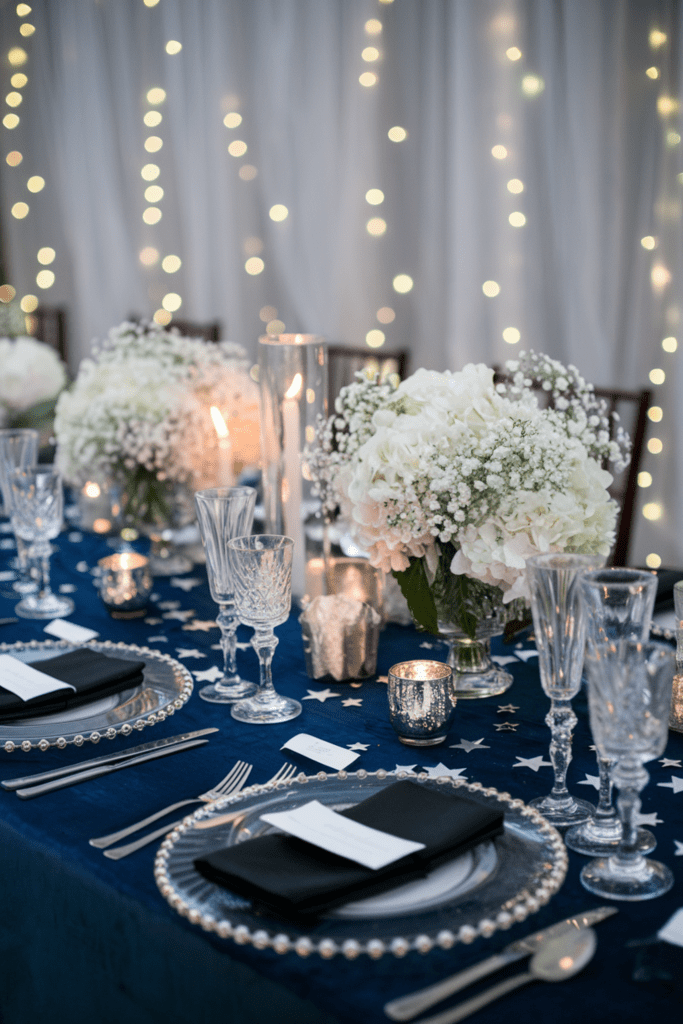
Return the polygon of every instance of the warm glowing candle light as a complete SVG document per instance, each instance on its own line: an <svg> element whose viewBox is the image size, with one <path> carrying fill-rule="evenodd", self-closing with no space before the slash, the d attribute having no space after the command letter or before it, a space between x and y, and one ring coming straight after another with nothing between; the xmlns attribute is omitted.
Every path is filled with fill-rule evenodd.
<svg viewBox="0 0 683 1024"><path fill-rule="evenodd" d="M215 406L210 406L210 413L217 436L218 442L218 455L216 477L217 486L230 487L234 485L233 464L233 453L229 430L219 409Z"/></svg>

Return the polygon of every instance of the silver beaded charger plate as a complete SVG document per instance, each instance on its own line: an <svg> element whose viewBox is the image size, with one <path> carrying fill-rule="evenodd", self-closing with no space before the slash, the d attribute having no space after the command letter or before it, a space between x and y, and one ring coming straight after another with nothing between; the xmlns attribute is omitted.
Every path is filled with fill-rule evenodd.
<svg viewBox="0 0 683 1024"><path fill-rule="evenodd" d="M169 905L193 923L224 938L281 953L292 951L303 957L316 953L327 959L339 954L351 960L363 953L377 959L387 953L400 957L413 949L425 954L434 948L448 949L459 942L468 943L520 922L546 904L563 883L567 869L567 852L560 835L537 811L505 793L463 780L360 770L312 776L301 774L287 783L248 787L236 796L222 798L195 811L164 839L155 858L155 880ZM250 902L205 879L194 866L195 858L275 830L260 819L264 813L290 809L315 799L339 812L404 777L426 787L452 789L505 812L505 833L439 868L426 877L378 897L350 903L309 924L300 924L254 911Z"/></svg>
<svg viewBox="0 0 683 1024"><path fill-rule="evenodd" d="M147 648L108 641L91 641L81 645L120 659L144 661L143 682L120 692L71 709L48 715L30 717L0 724L0 748L6 751L59 748L72 744L77 746L122 735L126 736L163 721L186 703L193 690L192 676L183 665L166 655ZM73 650L75 645L66 641L51 640L0 644L0 653L9 654L39 669L39 661Z"/></svg>

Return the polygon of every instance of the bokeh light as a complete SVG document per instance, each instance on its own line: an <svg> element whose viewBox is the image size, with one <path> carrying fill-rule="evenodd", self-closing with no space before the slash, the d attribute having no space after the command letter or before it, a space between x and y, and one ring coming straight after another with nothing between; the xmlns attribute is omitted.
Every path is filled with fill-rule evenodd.
<svg viewBox="0 0 683 1024"><path fill-rule="evenodd" d="M9 166L14 167L18 166L23 160L23 155L19 151L13 150L8 153L6 157L6 162Z"/></svg>
<svg viewBox="0 0 683 1024"><path fill-rule="evenodd" d="M492 147L491 153L494 158L498 160L504 160L508 155L508 151L506 147L500 144L498 144Z"/></svg>
<svg viewBox="0 0 683 1024"><path fill-rule="evenodd" d="M384 345L385 341L385 333L378 329L372 329L367 332L365 340L367 345L372 348L378 348Z"/></svg>
<svg viewBox="0 0 683 1024"><path fill-rule="evenodd" d="M20 67L28 61L28 56L25 50L21 47L14 46L8 51L8 61L12 67Z"/></svg>
<svg viewBox="0 0 683 1024"><path fill-rule="evenodd" d="M53 247L42 247L37 254L37 259L39 263L46 266L53 262L56 257L56 253Z"/></svg>
<svg viewBox="0 0 683 1024"><path fill-rule="evenodd" d="M378 76L373 72L366 71L362 73L359 77L359 83L364 87L368 88L372 87L376 84L378 80Z"/></svg>
<svg viewBox="0 0 683 1024"><path fill-rule="evenodd" d="M503 330L502 335L505 342L509 344L517 344L521 339L521 333L516 327L508 327Z"/></svg>
<svg viewBox="0 0 683 1024"><path fill-rule="evenodd" d="M163 140L158 136L150 136L144 140L144 147L147 152L152 153L158 152L163 146Z"/></svg>
<svg viewBox="0 0 683 1024"><path fill-rule="evenodd" d="M162 218L162 212L158 207L150 206L145 209L142 215L142 219L146 224L151 225L157 224Z"/></svg>
<svg viewBox="0 0 683 1024"><path fill-rule="evenodd" d="M267 305L260 309L259 313L259 317L265 324L272 320L276 318L278 311L276 307Z"/></svg>
<svg viewBox="0 0 683 1024"><path fill-rule="evenodd" d="M486 280L482 286L482 290L485 296L490 297L496 297L500 292L500 286L498 282L491 280Z"/></svg>
<svg viewBox="0 0 683 1024"><path fill-rule="evenodd" d="M395 320L396 314L392 307L384 306L377 311L376 317L379 322L383 324L387 324L391 323Z"/></svg>
<svg viewBox="0 0 683 1024"><path fill-rule="evenodd" d="M519 60L522 56L522 52L517 46L511 46L506 51L506 55L510 61L514 62Z"/></svg>
<svg viewBox="0 0 683 1024"><path fill-rule="evenodd" d="M281 222L287 219L289 212L287 207L282 204L275 204L270 208L269 213L270 219L276 222Z"/></svg>
<svg viewBox="0 0 683 1024"><path fill-rule="evenodd" d="M674 336L670 336L663 339L661 344L664 351L668 353L672 353L676 352L678 345L677 340Z"/></svg>
<svg viewBox="0 0 683 1024"><path fill-rule="evenodd" d="M160 174L160 169L158 165L150 163L143 166L141 170L141 177L147 181L154 181Z"/></svg>
<svg viewBox="0 0 683 1024"><path fill-rule="evenodd" d="M45 179L37 175L29 178L27 182L27 189L33 193L39 193L45 186Z"/></svg>
<svg viewBox="0 0 683 1024"><path fill-rule="evenodd" d="M263 272L265 266L264 261L260 258L255 256L248 259L245 263L245 270L249 275L254 276Z"/></svg>
<svg viewBox="0 0 683 1024"><path fill-rule="evenodd" d="M179 294L171 292L166 294L162 300L161 306L168 312L175 312L182 306L182 299Z"/></svg>
<svg viewBox="0 0 683 1024"><path fill-rule="evenodd" d="M242 122L242 116L237 112L233 111L226 114L223 120L223 124L228 128L233 129L239 126Z"/></svg>
<svg viewBox="0 0 683 1024"><path fill-rule="evenodd" d="M641 246L647 250L653 250L656 246L656 240L653 236L649 235L641 238Z"/></svg>
<svg viewBox="0 0 683 1024"><path fill-rule="evenodd" d="M166 52L170 55L175 55L181 52L182 48L182 44L176 40L169 40L166 44Z"/></svg>
<svg viewBox="0 0 683 1024"><path fill-rule="evenodd" d="M659 569L661 566L662 560L661 556L656 553L649 553L646 557L645 561L648 568L653 569Z"/></svg>
<svg viewBox="0 0 683 1024"><path fill-rule="evenodd" d="M162 269L167 273L174 273L178 271L182 265L181 259L176 255L167 255L162 261Z"/></svg>
<svg viewBox="0 0 683 1024"><path fill-rule="evenodd" d="M152 204L160 202L163 198L164 194L164 189L160 186L156 185L152 185L145 188L144 197L147 202Z"/></svg>
<svg viewBox="0 0 683 1024"><path fill-rule="evenodd" d="M147 111L143 119L144 126L151 128L157 127L163 121L163 116L161 112L157 110L150 110L152 111Z"/></svg>
<svg viewBox="0 0 683 1024"><path fill-rule="evenodd" d="M24 219L28 215L29 211L29 206L24 202L17 202L12 206L11 211L12 215L17 219Z"/></svg>
<svg viewBox="0 0 683 1024"><path fill-rule="evenodd" d="M36 276L36 284L42 289L50 288L54 283L55 279L55 275L53 271L45 269L38 272Z"/></svg>
<svg viewBox="0 0 683 1024"><path fill-rule="evenodd" d="M22 102L23 98L20 92L14 91L7 94L5 98L7 105L11 107L15 107L19 106Z"/></svg>
<svg viewBox="0 0 683 1024"><path fill-rule="evenodd" d="M367 62L373 62L378 60L380 56L380 52L377 48L373 46L369 46L364 48L361 54L362 59Z"/></svg>
<svg viewBox="0 0 683 1024"><path fill-rule="evenodd" d="M657 455L661 453L663 449L663 445L662 440L656 437L648 439L647 445L648 451L652 454Z"/></svg>
<svg viewBox="0 0 683 1024"><path fill-rule="evenodd" d="M657 406L651 406L647 412L648 418L653 422L660 422L663 417L663 411L661 407Z"/></svg>
<svg viewBox="0 0 683 1024"><path fill-rule="evenodd" d="M398 143L404 141L408 137L408 133L406 129L400 126L394 126L388 130L388 138L393 142Z"/></svg>
<svg viewBox="0 0 683 1024"><path fill-rule="evenodd" d="M395 291L401 294L405 294L411 291L414 285L413 279L409 275L401 273L395 276L392 283Z"/></svg>
<svg viewBox="0 0 683 1024"><path fill-rule="evenodd" d="M233 157L237 158L245 155L247 151L247 144L242 140L233 140L228 146L228 153Z"/></svg>
<svg viewBox="0 0 683 1024"><path fill-rule="evenodd" d="M141 250L138 257L140 262L145 266L153 266L158 262L160 254L157 249L151 246L147 246Z"/></svg>
<svg viewBox="0 0 683 1024"><path fill-rule="evenodd" d="M646 471L642 471L638 473L637 482L639 487L643 488L647 488L651 486L653 481L652 475Z"/></svg>
<svg viewBox="0 0 683 1024"><path fill-rule="evenodd" d="M365 22L365 30L368 35L379 35L382 31L382 23L378 19L372 18Z"/></svg>
<svg viewBox="0 0 683 1024"><path fill-rule="evenodd" d="M19 116L13 113L7 113L3 118L3 124L5 128L11 130L18 126L20 122Z"/></svg>
<svg viewBox="0 0 683 1024"><path fill-rule="evenodd" d="M642 513L645 518L651 521L655 521L660 519L662 515L662 507L660 503L656 502L650 502L643 505Z"/></svg>
<svg viewBox="0 0 683 1024"><path fill-rule="evenodd" d="M256 167L249 164L245 164L240 167L238 172L239 178L245 181L250 181L257 177L258 171Z"/></svg>
<svg viewBox="0 0 683 1024"><path fill-rule="evenodd" d="M25 313L31 313L35 311L39 303L38 297L31 294L27 294L20 300L20 308Z"/></svg>
<svg viewBox="0 0 683 1024"><path fill-rule="evenodd" d="M518 178L514 178L509 180L507 184L507 189L510 193L515 194L520 194L524 189L524 185L522 181Z"/></svg>
<svg viewBox="0 0 683 1024"><path fill-rule="evenodd" d="M367 191L365 195L366 201L371 205L380 205L384 200L385 196L383 191L377 188L372 188Z"/></svg>
<svg viewBox="0 0 683 1024"><path fill-rule="evenodd" d="M524 94L530 98L538 95L545 89L545 84L543 80L539 75L530 74L523 77L521 87Z"/></svg>
<svg viewBox="0 0 683 1024"><path fill-rule="evenodd" d="M386 221L380 217L374 217L369 220L366 225L366 229L369 234L375 237L379 237L385 234L387 227Z"/></svg>
<svg viewBox="0 0 683 1024"><path fill-rule="evenodd" d="M523 227L526 223L526 216L522 212L518 211L513 211L509 216L508 220L511 226L516 227Z"/></svg>
<svg viewBox="0 0 683 1024"><path fill-rule="evenodd" d="M159 105L165 101L166 97L166 93L164 89L160 87L154 87L147 91L146 98L148 103L153 106Z"/></svg>
<svg viewBox="0 0 683 1024"><path fill-rule="evenodd" d="M656 385L660 385L664 383L666 376L664 370L660 368L653 368L649 374L649 378L652 384Z"/></svg>

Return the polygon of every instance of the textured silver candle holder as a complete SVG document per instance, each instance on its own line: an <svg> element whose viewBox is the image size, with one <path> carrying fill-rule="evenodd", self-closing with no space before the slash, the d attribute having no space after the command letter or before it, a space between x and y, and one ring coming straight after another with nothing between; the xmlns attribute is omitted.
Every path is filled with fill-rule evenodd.
<svg viewBox="0 0 683 1024"><path fill-rule="evenodd" d="M415 660L396 664L390 668L388 676L388 696L390 720L400 742L410 746L428 746L437 745L445 741L455 714L456 698L453 688L453 676L451 668L444 663L428 660Z"/></svg>
<svg viewBox="0 0 683 1024"><path fill-rule="evenodd" d="M129 619L142 617L146 614L153 583L149 559L136 552L132 551L113 554L98 560L99 573L97 584L101 598L110 615L118 619Z"/></svg>

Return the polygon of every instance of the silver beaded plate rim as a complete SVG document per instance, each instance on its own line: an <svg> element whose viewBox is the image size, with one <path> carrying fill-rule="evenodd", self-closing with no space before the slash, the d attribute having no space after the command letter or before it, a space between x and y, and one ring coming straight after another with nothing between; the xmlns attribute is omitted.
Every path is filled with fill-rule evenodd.
<svg viewBox="0 0 683 1024"><path fill-rule="evenodd" d="M160 892L174 910L204 930L243 945L285 953L292 952L304 958L316 953L328 960L339 954L351 961L363 953L376 960L388 953L401 958L413 949L425 954L434 949L449 949L458 943L469 944L479 937L488 938L537 912L559 890L567 874L568 856L561 834L536 811L511 795L479 783L445 777L431 779L425 772L418 775L378 770L306 776L303 772L288 782L247 787L237 796L222 798L193 812L163 840L155 859L154 876ZM502 842L522 843L522 855L516 854L516 868L521 876L507 883L504 856L490 882L484 881L455 908L441 907L417 928L408 916L363 922L328 917L306 931L289 922L261 918L243 901L203 878L194 867L193 860L208 850L205 838L212 830L195 828L198 822L223 813L250 809L277 791L307 787L306 800L316 798L325 803L325 785L356 780L361 791L365 779L373 792L373 782L389 784L403 777L430 786L450 787L503 807L507 827ZM495 896L485 891L489 886L496 890Z"/></svg>
<svg viewBox="0 0 683 1024"><path fill-rule="evenodd" d="M88 647L105 654L130 660L144 660L144 682L117 695L84 705L72 711L0 724L0 748L6 752L38 750L45 751L53 747L62 749L70 745L81 746L87 742L97 743L103 739L114 739L119 735L127 736L163 721L185 705L193 690L192 676L186 668L168 655L143 647L110 641L90 641L79 645L63 640L33 641L0 644L0 652L17 656L38 668L41 658L55 656L78 647Z"/></svg>

